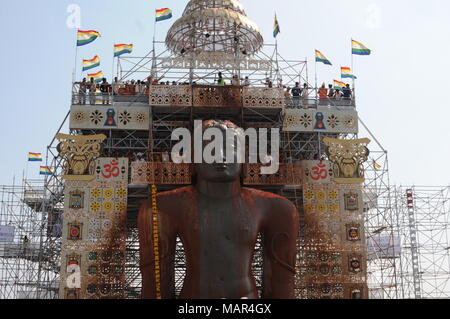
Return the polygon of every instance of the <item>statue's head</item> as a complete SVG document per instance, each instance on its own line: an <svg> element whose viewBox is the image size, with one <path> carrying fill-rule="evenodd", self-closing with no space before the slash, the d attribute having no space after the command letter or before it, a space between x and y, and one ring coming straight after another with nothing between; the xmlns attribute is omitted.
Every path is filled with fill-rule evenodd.
<svg viewBox="0 0 450 319"><path fill-rule="evenodd" d="M221 132L222 146L224 147L214 148L211 153L216 159L221 159L221 163L216 161L210 164L203 159L203 162L199 164L195 164L195 169L198 180L205 180L211 182L232 182L238 180L240 177L242 165L238 159L238 153L241 149L238 146L240 140L243 136L243 130L233 123L229 121L223 121L209 120L203 122L203 132L209 129L215 129L216 133ZM227 159L227 154L233 154L234 161L233 159L231 164ZM207 148L210 141L203 141L203 149Z"/></svg>

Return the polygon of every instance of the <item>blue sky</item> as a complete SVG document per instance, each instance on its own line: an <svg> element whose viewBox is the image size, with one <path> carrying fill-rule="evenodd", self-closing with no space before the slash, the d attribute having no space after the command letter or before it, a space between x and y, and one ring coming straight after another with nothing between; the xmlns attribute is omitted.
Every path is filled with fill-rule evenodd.
<svg viewBox="0 0 450 319"><path fill-rule="evenodd" d="M281 55L290 59L314 59L314 49L319 49L332 61L333 66L318 65L319 83L339 79L339 66L350 66L350 39L354 38L374 50L370 57L355 57L354 71L357 75L358 109L362 118L389 153L391 183L407 185L448 185L450 181L450 166L444 164L450 156L449 139L450 102L447 96L448 76L450 69L450 2L438 0L280 0L276 2L268 0L242 0L248 16L255 21L263 32L266 42L272 42L273 15L276 10L282 33L278 41ZM44 152L69 109L72 75L75 59L75 30L67 26L69 4L77 4L81 10L81 29L97 29L103 35L100 39L78 50L78 67L83 58L89 59L96 55L101 56L103 72L110 78L112 66L112 44L117 43L135 43L134 55L144 55L150 50L154 27L154 8L170 7L174 12L175 18L179 18L188 0L128 0L67 1L63 0L25 1L4 2L0 14L0 27L7 42L0 51L1 70L0 85L2 96L0 103L0 148L2 152L3 171L0 175L0 184L11 184L14 175L19 179L27 166L26 157L28 152ZM157 40L163 40L173 20L158 23ZM38 164L29 163L27 177L37 178ZM314 78L314 64L309 64L309 77Z"/></svg>

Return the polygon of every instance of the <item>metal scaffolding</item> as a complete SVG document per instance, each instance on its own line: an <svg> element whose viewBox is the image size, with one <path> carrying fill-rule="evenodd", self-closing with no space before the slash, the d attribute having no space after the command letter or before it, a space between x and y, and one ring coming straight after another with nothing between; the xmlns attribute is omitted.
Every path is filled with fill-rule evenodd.
<svg viewBox="0 0 450 319"><path fill-rule="evenodd" d="M194 121L200 119L230 120L242 128L282 128L284 124L283 110L317 108L332 110L355 111L354 100L318 99L318 88L308 82L307 60L286 60L279 54L277 45L263 45L256 35L252 46L243 47L239 36L223 38L227 45L223 47L224 55L216 57L214 48L206 55L191 55L188 51L207 46L215 36L205 31L198 34L202 41L192 48L176 46L182 41L173 36L171 50L159 49L165 42L154 42L152 51L143 57L118 57L117 62L117 77L124 94L112 93L98 101L94 92L90 105L86 105L87 95L80 90L79 83L73 85L72 106L83 108L75 120L80 123L86 120L85 110L100 113L99 108L124 108L143 107L150 110L150 120L144 129L128 130L97 125L106 118L98 118L83 129L70 129L70 135L105 134L101 157L127 157L133 160L137 153L145 153L147 162L162 163L162 154L171 150L174 144L170 134L177 128L193 129ZM369 298L391 299L404 298L442 298L450 296L450 266L448 229L450 209L450 188L439 189L419 187L407 188L390 186L388 153L360 118L362 129L356 134L309 132L281 132L280 163L291 167L305 160L321 160L326 158L323 138L357 139L358 135L372 138L370 159L365 166L366 179L364 187L364 225L367 243ZM15 233L12 242L0 243L0 298L58 298L61 240L61 222L64 199L62 174L63 160L58 154L57 141L53 138L47 149L48 166L55 167L55 173L40 182L23 180L22 186L0 186L0 226L14 227ZM137 221L139 207L151 194L149 186L140 186L129 183L128 192L125 280L125 296L129 299L140 298L142 283L139 260L139 244ZM303 215L303 188L298 185L267 184L254 187L281 195L291 200ZM186 270L183 244L178 239L175 258L175 292L180 295ZM256 245L252 268L259 292L263 289L262 276L264 260L260 237ZM286 87L293 88L296 82L307 85L308 96L296 99L284 96ZM248 83L222 87L216 85L219 71L227 81L238 75L239 81L248 77ZM306 226L301 224L298 246L298 260L300 265L303 257L301 248ZM149 85L144 92L130 80L146 80ZM299 286L297 277L296 296L301 299L307 293ZM174 185L158 185L160 192L180 187ZM56 133L73 114L69 112ZM246 93L251 101L245 106Z"/></svg>
<svg viewBox="0 0 450 319"><path fill-rule="evenodd" d="M51 194L44 186L44 181L32 181L24 179L20 185L6 186L0 186L0 225L12 228L13 235L8 242L0 243L0 299L56 299L58 287L59 261L60 242L59 241L61 206L54 202Z"/></svg>
<svg viewBox="0 0 450 319"><path fill-rule="evenodd" d="M450 217L450 187L425 187L419 186L407 187L402 186L393 188L395 195L393 204L398 218L402 247L402 253L401 266L398 270L402 281L402 293L404 298L425 299L429 298L434 299L450 297L450 239L449 227Z"/></svg>

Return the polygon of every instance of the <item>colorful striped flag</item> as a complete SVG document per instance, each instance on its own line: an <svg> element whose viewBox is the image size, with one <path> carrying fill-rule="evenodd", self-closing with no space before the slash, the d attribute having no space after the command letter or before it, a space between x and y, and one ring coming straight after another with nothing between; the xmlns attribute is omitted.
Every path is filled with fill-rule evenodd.
<svg viewBox="0 0 450 319"><path fill-rule="evenodd" d="M276 14L275 16L274 29L273 34L274 38L276 38L278 34L282 33L281 32L279 24L277 18Z"/></svg>
<svg viewBox="0 0 450 319"><path fill-rule="evenodd" d="M99 72L91 74L88 74L88 80L90 81L91 78L94 78L94 80L97 84L98 83L102 82L103 78L104 78L103 73L104 72L100 71Z"/></svg>
<svg viewBox="0 0 450 319"><path fill-rule="evenodd" d="M28 155L28 161L35 162L42 162L42 154L40 153L33 153L29 152Z"/></svg>
<svg viewBox="0 0 450 319"><path fill-rule="evenodd" d="M369 49L361 43L357 41L353 40L352 41L352 54L357 55L369 55L371 54L371 50Z"/></svg>
<svg viewBox="0 0 450 319"><path fill-rule="evenodd" d="M378 164L374 159L373 161L373 165L374 169L378 170L382 168L382 166Z"/></svg>
<svg viewBox="0 0 450 319"><path fill-rule="evenodd" d="M315 50L316 62L321 62L327 65L332 65L330 61L318 50Z"/></svg>
<svg viewBox="0 0 450 319"><path fill-rule="evenodd" d="M55 169L54 167L40 166L40 175L44 175L48 176L49 175L53 175L54 171L55 173Z"/></svg>
<svg viewBox="0 0 450 319"><path fill-rule="evenodd" d="M168 8L164 8L162 9L156 10L156 22L158 22L170 19L172 18L172 11Z"/></svg>
<svg viewBox="0 0 450 319"><path fill-rule="evenodd" d="M357 79L357 77L353 75L350 68L348 67L341 67L341 78L348 78Z"/></svg>
<svg viewBox="0 0 450 319"><path fill-rule="evenodd" d="M77 35L77 46L83 46L93 42L94 41L100 36L100 33L96 31L91 30L87 31L84 31L78 30Z"/></svg>
<svg viewBox="0 0 450 319"><path fill-rule="evenodd" d="M346 85L345 83L340 81L334 80L334 88L337 89L341 89L347 86Z"/></svg>
<svg viewBox="0 0 450 319"><path fill-rule="evenodd" d="M133 44L117 44L115 45L114 46L114 57L118 57L124 54L131 53L132 53L133 48Z"/></svg>
<svg viewBox="0 0 450 319"><path fill-rule="evenodd" d="M93 59L89 60L83 60L83 72L97 67L100 66L100 58L97 56L96 55Z"/></svg>

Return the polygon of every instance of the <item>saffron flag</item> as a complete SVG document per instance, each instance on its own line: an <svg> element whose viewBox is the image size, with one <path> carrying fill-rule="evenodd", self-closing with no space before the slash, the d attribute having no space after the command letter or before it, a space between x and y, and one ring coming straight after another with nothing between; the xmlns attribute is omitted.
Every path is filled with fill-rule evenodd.
<svg viewBox="0 0 450 319"><path fill-rule="evenodd" d="M100 58L97 56L96 55L93 59L89 60L83 60L83 72L94 68L100 66Z"/></svg>
<svg viewBox="0 0 450 319"><path fill-rule="evenodd" d="M37 162L42 162L42 154L40 153L33 153L29 152L28 155L28 161L36 162L39 161Z"/></svg>
<svg viewBox="0 0 450 319"><path fill-rule="evenodd" d="M330 61L318 50L315 50L316 60L316 62L321 62L327 65L332 65Z"/></svg>
<svg viewBox="0 0 450 319"><path fill-rule="evenodd" d="M54 167L40 166L40 175L51 175L55 172L55 168Z"/></svg>
<svg viewBox="0 0 450 319"><path fill-rule="evenodd" d="M369 55L371 54L371 50L369 49L361 43L357 41L353 40L352 41L352 54L357 55Z"/></svg>
<svg viewBox="0 0 450 319"><path fill-rule="evenodd" d="M114 57L118 57L124 54L131 53L132 53L133 48L133 44L116 44L118 45L114 45Z"/></svg>
<svg viewBox="0 0 450 319"><path fill-rule="evenodd" d="M374 169L378 170L382 168L382 166L375 162L377 161L373 160L373 165Z"/></svg>
<svg viewBox="0 0 450 319"><path fill-rule="evenodd" d="M337 89L341 89L347 86L346 85L345 83L340 81L334 80L334 88Z"/></svg>
<svg viewBox="0 0 450 319"><path fill-rule="evenodd" d="M274 29L273 34L274 38L276 38L278 34L282 33L281 32L279 24L277 18L276 14L275 16Z"/></svg>
<svg viewBox="0 0 450 319"><path fill-rule="evenodd" d="M104 78L103 73L104 72L100 71L99 72L91 74L88 74L88 80L90 81L91 78L94 78L94 81L97 83L101 82L103 79Z"/></svg>
<svg viewBox="0 0 450 319"><path fill-rule="evenodd" d="M357 77L353 75L350 68L348 67L341 67L341 78L348 78L357 79Z"/></svg>
<svg viewBox="0 0 450 319"><path fill-rule="evenodd" d="M83 46L93 42L94 41L100 36L100 33L96 31L91 30L89 31L84 31L78 30L77 35L77 46Z"/></svg>
<svg viewBox="0 0 450 319"><path fill-rule="evenodd" d="M162 9L156 10L156 22L158 22L170 19L172 18L172 11L168 8L164 8Z"/></svg>

